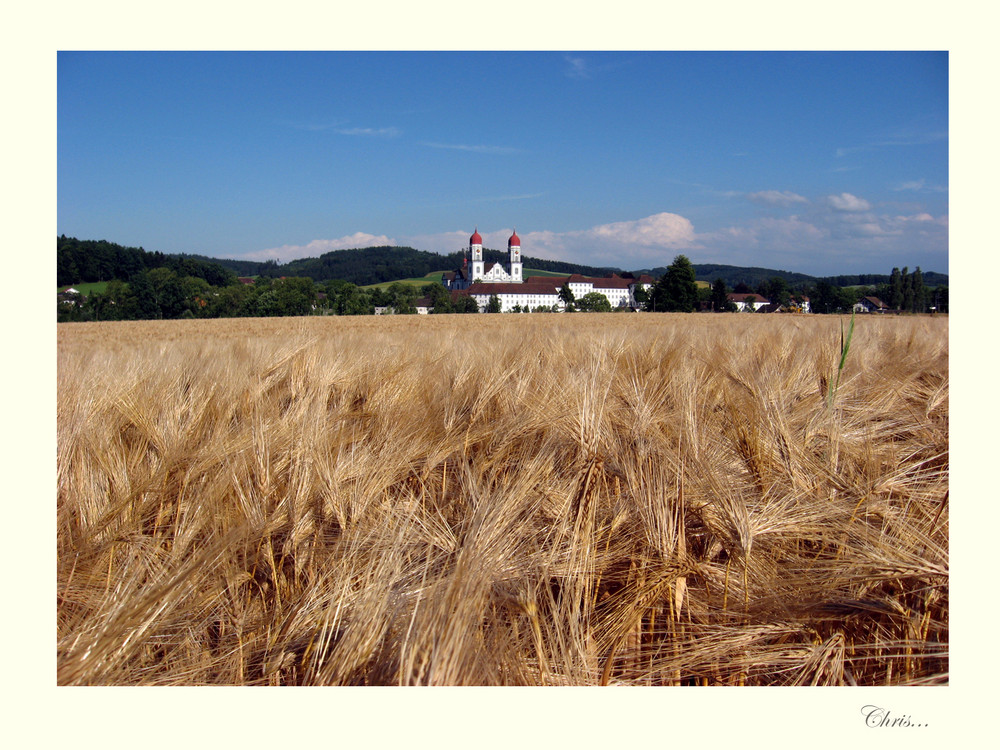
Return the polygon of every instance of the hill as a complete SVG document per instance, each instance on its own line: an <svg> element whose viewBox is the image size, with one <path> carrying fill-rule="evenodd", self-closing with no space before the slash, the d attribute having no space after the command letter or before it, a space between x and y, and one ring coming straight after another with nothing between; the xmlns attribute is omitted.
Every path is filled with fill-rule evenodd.
<svg viewBox="0 0 1000 750"><path fill-rule="evenodd" d="M142 248L126 247L103 240L81 240L63 235L57 238L57 286L64 286L92 282L104 282L117 279L127 281L140 272L162 267L168 268L179 276L200 278L214 286L223 286L235 280L235 274L212 259L186 255L167 255L160 252L149 252Z"/></svg>
<svg viewBox="0 0 1000 750"><path fill-rule="evenodd" d="M294 276L309 277L315 282L344 279L361 287L404 279L420 278L443 269L453 269L461 267L463 255L460 251L445 255L402 246L378 246L365 248L332 251L315 258L296 259L282 264L272 261L260 262L200 256L187 256L208 262L217 263L241 276L265 276L269 277ZM523 256L524 267L543 272L566 275L576 273L588 276L603 276L621 269L606 267L595 267ZM509 256L505 250L484 249L483 256L486 262L505 262Z"/></svg>
<svg viewBox="0 0 1000 750"><path fill-rule="evenodd" d="M57 275L60 286L117 279L127 280L140 270L164 266L173 269L178 275L203 278L215 287L230 283L235 276L290 277L307 277L318 283L334 280L348 281L358 286L368 286L406 279L421 279L444 269L455 269L462 265L463 253L440 254L404 246L382 246L332 251L315 258L296 259L285 263L218 258L194 254L167 254L120 246L106 241L81 240L60 236L57 242ZM802 273L758 267L744 267L720 264L693 264L697 281L711 283L721 277L731 289L741 283L753 287L777 277L783 279L793 289L813 286L820 280L836 286L872 286L889 283L889 274L864 274L817 277ZM523 256L524 268L534 275L567 275L576 273L586 276L599 277L626 272L617 267L599 267ZM948 275L926 270L923 275L927 287L948 286ZM506 250L484 249L484 261L505 262L508 257ZM659 279L666 271L666 266L631 270L636 277L643 272Z"/></svg>

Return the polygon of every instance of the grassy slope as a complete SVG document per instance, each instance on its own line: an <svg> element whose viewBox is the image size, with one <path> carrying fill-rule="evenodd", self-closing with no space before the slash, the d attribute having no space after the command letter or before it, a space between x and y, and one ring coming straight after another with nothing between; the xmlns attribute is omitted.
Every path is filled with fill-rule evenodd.
<svg viewBox="0 0 1000 750"><path fill-rule="evenodd" d="M68 285L58 287L58 292L62 292L71 287L77 290L82 294L86 296L95 293L104 293L109 282L105 281L100 282L92 282Z"/></svg>
<svg viewBox="0 0 1000 750"><path fill-rule="evenodd" d="M429 283L440 283L442 275L445 271L434 271L422 277L414 277L379 283L360 287L364 289L386 288L395 283L399 283L405 285L421 287Z"/></svg>
<svg viewBox="0 0 1000 750"><path fill-rule="evenodd" d="M434 282L440 282L443 271L436 271L421 277L409 278L369 285L362 287L366 289L381 288L386 288L394 283L400 283L419 287ZM570 274L530 269L524 269L525 278L531 276L564 277Z"/></svg>

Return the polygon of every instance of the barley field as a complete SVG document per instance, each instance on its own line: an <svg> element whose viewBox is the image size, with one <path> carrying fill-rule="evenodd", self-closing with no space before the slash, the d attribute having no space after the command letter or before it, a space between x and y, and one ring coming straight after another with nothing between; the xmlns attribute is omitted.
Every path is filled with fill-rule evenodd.
<svg viewBox="0 0 1000 750"><path fill-rule="evenodd" d="M943 317L860 317L847 340L849 320L828 316L578 314L265 319L64 324L58 326L57 467L57 680L60 685L607 685L663 686L940 685L949 683L948 322Z"/></svg>

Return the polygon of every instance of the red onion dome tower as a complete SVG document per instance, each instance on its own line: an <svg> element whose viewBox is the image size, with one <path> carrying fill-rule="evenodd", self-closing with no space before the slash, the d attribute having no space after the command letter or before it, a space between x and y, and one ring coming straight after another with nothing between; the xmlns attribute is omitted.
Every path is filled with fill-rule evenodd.
<svg viewBox="0 0 1000 750"><path fill-rule="evenodd" d="M510 275L513 282L518 283L523 281L522 261L520 251L521 241L517 234L515 229L508 241L508 248L510 256Z"/></svg>
<svg viewBox="0 0 1000 750"><path fill-rule="evenodd" d="M482 239L477 227L470 239L470 251L472 263L471 276L470 281L484 277L484 269Z"/></svg>

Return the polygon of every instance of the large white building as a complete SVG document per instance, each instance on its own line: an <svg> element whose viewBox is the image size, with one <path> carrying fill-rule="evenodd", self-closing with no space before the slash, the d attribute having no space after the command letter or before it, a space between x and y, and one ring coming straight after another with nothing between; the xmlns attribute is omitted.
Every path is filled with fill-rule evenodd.
<svg viewBox="0 0 1000 750"><path fill-rule="evenodd" d="M648 291L655 283L653 278L647 275L631 278L614 275L604 278L585 277L578 274L562 277L543 276L523 277L521 242L515 230L508 241L509 261L507 265L483 260L482 238L477 229L470 238L468 255L463 258L462 268L444 275L443 284L456 295L469 295L476 301L480 311L485 310L494 294L499 300L502 312L521 310L533 310L539 307L561 310L565 310L565 303L560 297L560 290L565 286L569 287L575 299L579 299L592 292L603 294L614 309L636 308L635 292L640 286Z"/></svg>

